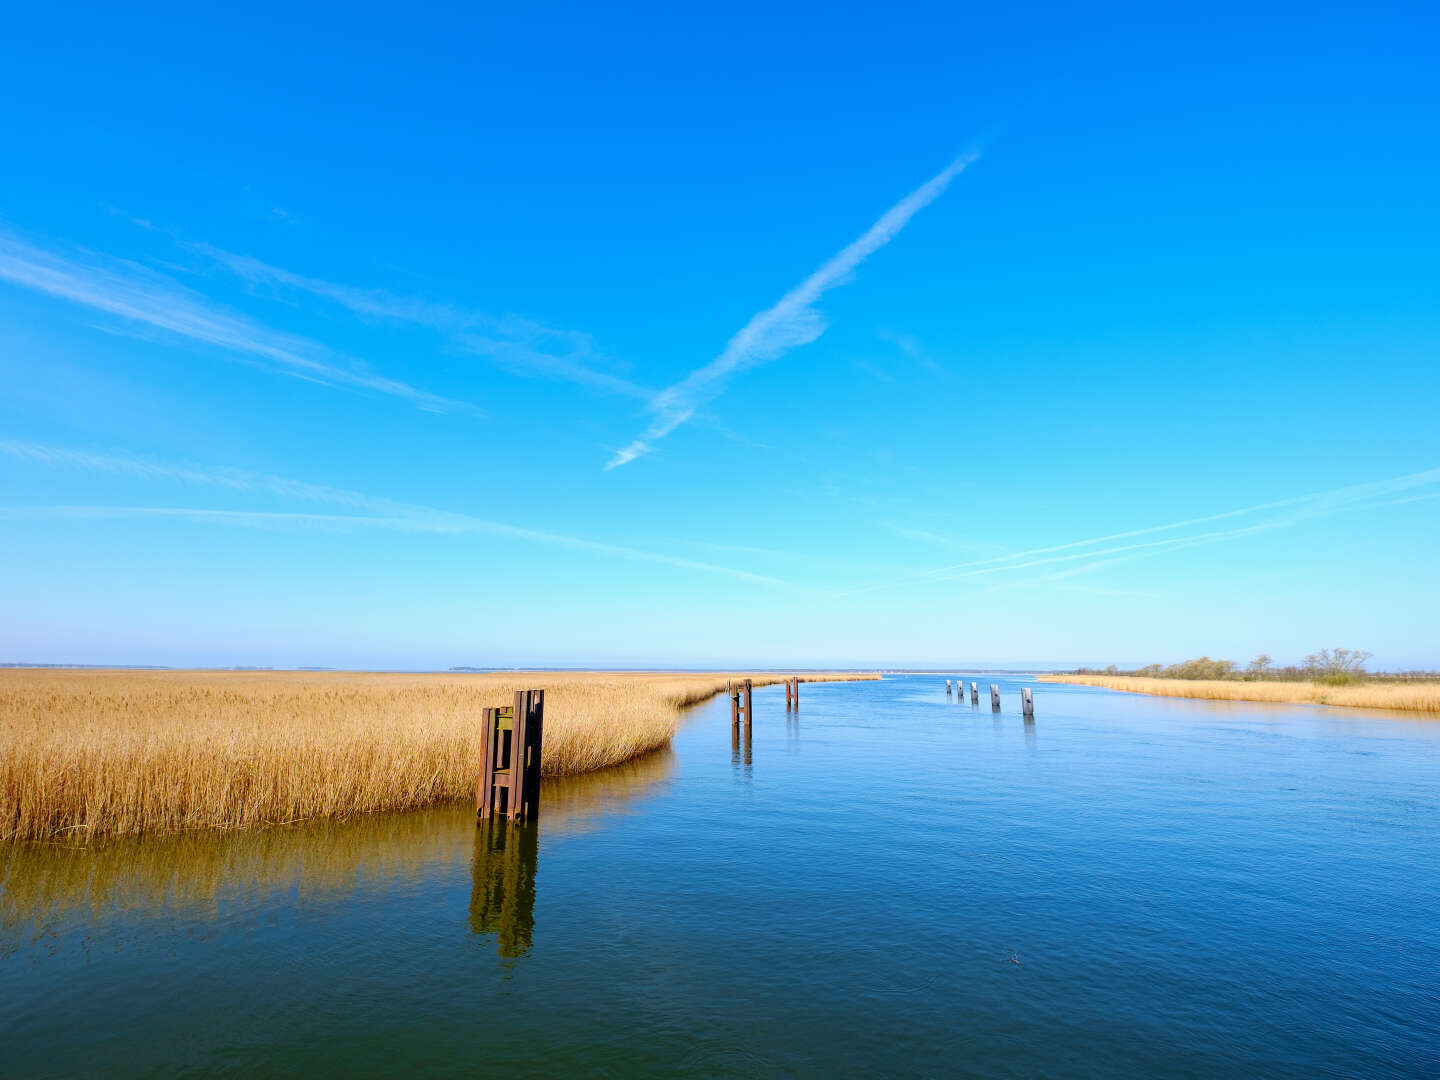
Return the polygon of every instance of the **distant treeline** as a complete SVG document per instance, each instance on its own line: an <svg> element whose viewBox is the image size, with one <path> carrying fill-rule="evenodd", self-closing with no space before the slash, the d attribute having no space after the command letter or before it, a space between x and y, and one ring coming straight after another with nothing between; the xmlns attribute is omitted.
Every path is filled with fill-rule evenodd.
<svg viewBox="0 0 1440 1080"><path fill-rule="evenodd" d="M1077 669L1076 674L1129 676L1194 680L1278 681L1308 681L1337 686L1370 681L1389 681L1398 682L1434 680L1437 673L1413 672L1370 674L1365 666L1372 656L1371 652L1341 648L1322 649L1310 654L1298 665L1276 666L1270 656L1262 653L1243 668L1233 661L1204 656L1170 665L1153 664L1135 670L1122 670L1113 665L1104 669L1086 668Z"/></svg>

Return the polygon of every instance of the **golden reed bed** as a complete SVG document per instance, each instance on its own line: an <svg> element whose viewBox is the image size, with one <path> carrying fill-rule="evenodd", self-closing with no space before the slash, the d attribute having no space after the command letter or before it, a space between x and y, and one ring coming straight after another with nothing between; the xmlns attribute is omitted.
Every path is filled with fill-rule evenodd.
<svg viewBox="0 0 1440 1080"><path fill-rule="evenodd" d="M1302 703L1440 713L1440 682L1368 683L1346 686L1331 686L1309 682L1291 682L1163 679L1129 676L1083 675L1041 675L1041 681L1081 684L1150 695L1215 700L1234 700L1285 703Z"/></svg>
<svg viewBox="0 0 1440 1080"><path fill-rule="evenodd" d="M724 689L726 674L616 673L396 674L275 672L155 672L0 669L0 840L92 837L153 831L248 827L359 813L410 808L473 797L479 761L480 715L484 706L508 704L515 688L546 690L544 768L550 774L581 773L625 761L670 743L684 709ZM755 675L756 686L780 682L783 675ZM812 676L807 681L868 678L854 675Z"/></svg>
<svg viewBox="0 0 1440 1080"><path fill-rule="evenodd" d="M0 846L0 934L19 932L36 939L53 925L75 917L93 923L137 913L169 912L204 918L235 891L256 898L294 891L311 903L342 902L366 882L420 881L430 867L479 862L486 844L487 830L454 828L474 811L446 802L426 809L315 820L286 828L223 832L212 830L110 837L89 842L80 839ZM543 835L575 835L597 827L609 814L624 813L669 781L676 763L672 750L663 748L614 767L585 774L546 777L542 783Z"/></svg>

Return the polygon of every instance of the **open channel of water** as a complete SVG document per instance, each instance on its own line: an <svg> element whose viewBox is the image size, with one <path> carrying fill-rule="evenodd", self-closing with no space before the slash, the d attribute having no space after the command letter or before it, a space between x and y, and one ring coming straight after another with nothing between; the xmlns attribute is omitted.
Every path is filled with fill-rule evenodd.
<svg viewBox="0 0 1440 1080"><path fill-rule="evenodd" d="M133 1075L220 1071L368 1075L507 1071L510 1075L1440 1076L1440 720L1355 711L1149 698L979 675L981 705L945 696L943 675L803 686L800 711L787 715L782 687L757 690L752 741L733 744L726 701L696 708L669 751L593 777L546 783L540 825L479 830L466 806L229 835L129 840L83 848L27 847L0 856L0 1074ZM1036 686L1036 722L1021 719L1019 686ZM1003 711L991 713L986 686L1001 684Z"/></svg>

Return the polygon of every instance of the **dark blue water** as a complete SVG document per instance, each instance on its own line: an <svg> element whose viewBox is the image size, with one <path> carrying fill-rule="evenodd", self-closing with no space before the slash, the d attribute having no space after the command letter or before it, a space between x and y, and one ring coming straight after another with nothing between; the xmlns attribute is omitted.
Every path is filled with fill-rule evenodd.
<svg viewBox="0 0 1440 1080"><path fill-rule="evenodd" d="M1039 684L1033 725L1019 715L1018 681L1001 678L1004 712L970 704L954 702L935 676L804 687L799 717L787 717L781 688L757 691L752 745L734 745L725 701L699 708L668 753L607 776L547 785L540 827L478 831L465 807L228 837L206 836L11 853L0 898L0 1071L14 1076L202 1072L443 1073L507 1069L514 1075L601 1075L1440 1076L1440 721L1317 708L1188 702Z"/></svg>

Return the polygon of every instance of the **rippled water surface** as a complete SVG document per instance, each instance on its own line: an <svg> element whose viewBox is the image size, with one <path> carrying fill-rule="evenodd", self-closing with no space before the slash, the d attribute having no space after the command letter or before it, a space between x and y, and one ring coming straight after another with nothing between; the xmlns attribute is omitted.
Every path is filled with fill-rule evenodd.
<svg viewBox="0 0 1440 1080"><path fill-rule="evenodd" d="M988 1076L1440 1076L1440 721L1316 708L1189 702L1039 684L1033 725L1019 716L1019 680L1001 679L1003 712L973 706L946 697L943 678L913 676L876 683L805 685L799 714L787 715L781 687L757 691L753 741L733 743L725 701L698 708L669 752L597 777L546 784L540 826L478 830L466 807L244 834L130 841L83 849L29 848L0 857L0 1072L15 1075L134 1074L214 1070L372 1074L508 1070L511 1074L712 1075L958 1074Z"/></svg>

